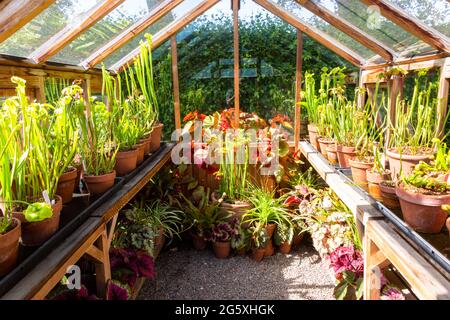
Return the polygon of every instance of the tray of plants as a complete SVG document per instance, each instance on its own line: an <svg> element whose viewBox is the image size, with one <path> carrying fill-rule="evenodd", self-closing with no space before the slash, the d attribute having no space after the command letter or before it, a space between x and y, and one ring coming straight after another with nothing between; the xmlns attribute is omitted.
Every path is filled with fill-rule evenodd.
<svg viewBox="0 0 450 320"><path fill-rule="evenodd" d="M93 195L87 191L86 183L83 181L80 182L80 192L73 194L72 201L63 207L60 218L59 229L49 239L39 246L20 246L18 262L17 266L3 278L0 278L0 296L6 292L35 266L39 262L43 259L59 244L72 233L90 217L91 213L101 205L122 187L124 183L124 178L115 178L114 186L101 195Z"/></svg>
<svg viewBox="0 0 450 320"><path fill-rule="evenodd" d="M399 229L401 233L427 254L443 269L450 274L449 247L449 235L444 231L434 234L418 233L402 219L402 212L400 207L395 208L391 205L388 205L392 208L387 207L388 203L383 204L382 202L376 199L365 190L362 190L370 197L374 198L377 209L381 211L386 218ZM353 184L352 174L351 169L342 168L337 170L349 183Z"/></svg>

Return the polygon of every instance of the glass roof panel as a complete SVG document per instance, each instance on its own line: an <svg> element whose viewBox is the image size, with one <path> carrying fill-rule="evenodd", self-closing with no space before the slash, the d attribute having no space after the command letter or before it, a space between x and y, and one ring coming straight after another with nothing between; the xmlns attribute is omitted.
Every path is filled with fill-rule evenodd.
<svg viewBox="0 0 450 320"><path fill-rule="evenodd" d="M49 60L51 61L75 65L80 63L94 52L127 28L149 13L153 9L164 0L126 0L117 8L111 12L82 34L53 57Z"/></svg>
<svg viewBox="0 0 450 320"><path fill-rule="evenodd" d="M400 27L391 21L385 18L376 10L376 6L367 6L360 1L348 0L312 0L314 3L322 5L336 15L371 35L379 41L391 48L402 57L407 57L428 52L435 51L434 49L404 29ZM405 3L410 1L400 1Z"/></svg>
<svg viewBox="0 0 450 320"><path fill-rule="evenodd" d="M161 19L136 36L136 37L110 55L104 62L106 68L109 68L129 53L139 46L139 42L145 38L145 34L148 33L153 35L168 25L172 22L178 19L196 6L200 4L203 0L188 0L190 1L185 1L171 11ZM183 34L187 34L181 30L178 34L178 40Z"/></svg>
<svg viewBox="0 0 450 320"><path fill-rule="evenodd" d="M0 53L20 57L27 57L37 48L70 23L76 25L80 20L84 18L89 10L104 0L94 0L90 1L78 0L58 0L35 18L20 29L17 32L0 44Z"/></svg>
<svg viewBox="0 0 450 320"><path fill-rule="evenodd" d="M284 0L275 0L275 2L282 6L283 8L297 16L301 21L305 22L310 25L315 27L333 38L353 51L358 54L363 58L368 59L376 55L375 53L336 28L331 25L308 10L303 7L299 4L293 0L288 1Z"/></svg>
<svg viewBox="0 0 450 320"><path fill-rule="evenodd" d="M390 2L399 7L416 18L421 21L428 26L431 27L440 32L450 38L450 2L447 0L407 0L409 1L401 0L390 0Z"/></svg>

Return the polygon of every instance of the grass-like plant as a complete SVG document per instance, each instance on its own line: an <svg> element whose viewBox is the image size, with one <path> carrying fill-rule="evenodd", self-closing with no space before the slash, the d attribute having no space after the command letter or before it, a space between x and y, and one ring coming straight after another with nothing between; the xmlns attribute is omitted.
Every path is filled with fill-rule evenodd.
<svg viewBox="0 0 450 320"><path fill-rule="evenodd" d="M316 92L316 85L315 81L314 74L307 71L305 72L304 89L302 94L304 101L301 102L301 104L306 110L309 123L312 124L317 125L319 122L318 104L319 106L318 98Z"/></svg>

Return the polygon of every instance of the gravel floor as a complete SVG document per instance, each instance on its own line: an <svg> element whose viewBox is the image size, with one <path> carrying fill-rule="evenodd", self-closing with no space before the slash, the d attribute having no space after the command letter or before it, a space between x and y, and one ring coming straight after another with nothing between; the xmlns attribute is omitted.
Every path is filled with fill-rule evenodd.
<svg viewBox="0 0 450 320"><path fill-rule="evenodd" d="M225 299L297 299L316 300L333 299L332 294L334 284L325 265L310 244L305 243L288 255L278 253L271 257L265 257L262 262L256 262L248 257L234 257L224 260L215 259L212 250L197 251L184 244L175 249L162 252L156 261L157 275L155 280L145 282L138 299L151 300L178 299L182 300Z"/></svg>

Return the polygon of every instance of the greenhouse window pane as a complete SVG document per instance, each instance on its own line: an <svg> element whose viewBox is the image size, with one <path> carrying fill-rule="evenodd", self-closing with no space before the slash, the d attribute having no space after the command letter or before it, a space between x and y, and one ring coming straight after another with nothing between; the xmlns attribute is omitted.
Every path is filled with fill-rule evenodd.
<svg viewBox="0 0 450 320"><path fill-rule="evenodd" d="M376 6L367 6L360 1L348 0L312 0L314 3L319 4L331 11L335 15L343 19L369 34L385 45L391 48L401 56L408 57L433 51L434 49L406 30L397 25L391 21L385 18L376 10Z"/></svg>
<svg viewBox="0 0 450 320"><path fill-rule="evenodd" d="M154 35L159 31L188 12L201 3L204 0L190 0L183 2L154 24L150 26L122 47L117 50L106 59L105 59L104 63L107 68L112 66L122 58L139 46L139 42L145 39L145 34L150 34Z"/></svg>
<svg viewBox="0 0 450 320"><path fill-rule="evenodd" d="M390 0L390 2L402 9L416 18L428 26L431 27L440 32L450 38L450 2L447 0L407 0L409 1L401 0Z"/></svg>
<svg viewBox="0 0 450 320"><path fill-rule="evenodd" d="M164 0L126 0L117 8L107 15L93 26L83 33L52 58L51 57L50 61L69 64L79 64L90 55L124 30L148 14L153 9Z"/></svg>
<svg viewBox="0 0 450 320"><path fill-rule="evenodd" d="M78 0L57 0L54 4L50 6L35 18L20 29L9 38L0 44L0 53L20 57L27 57L37 48L65 27L70 24L76 25L81 20L82 20L91 9L104 0L94 0L90 1Z"/></svg>
<svg viewBox="0 0 450 320"><path fill-rule="evenodd" d="M368 59L376 55L375 53L349 36L343 32L339 30L327 22L317 16L313 13L303 7L294 0L289 1L283 0L275 0L274 2L278 3L283 8L297 16L299 20L317 28L348 48L352 50L363 58Z"/></svg>

